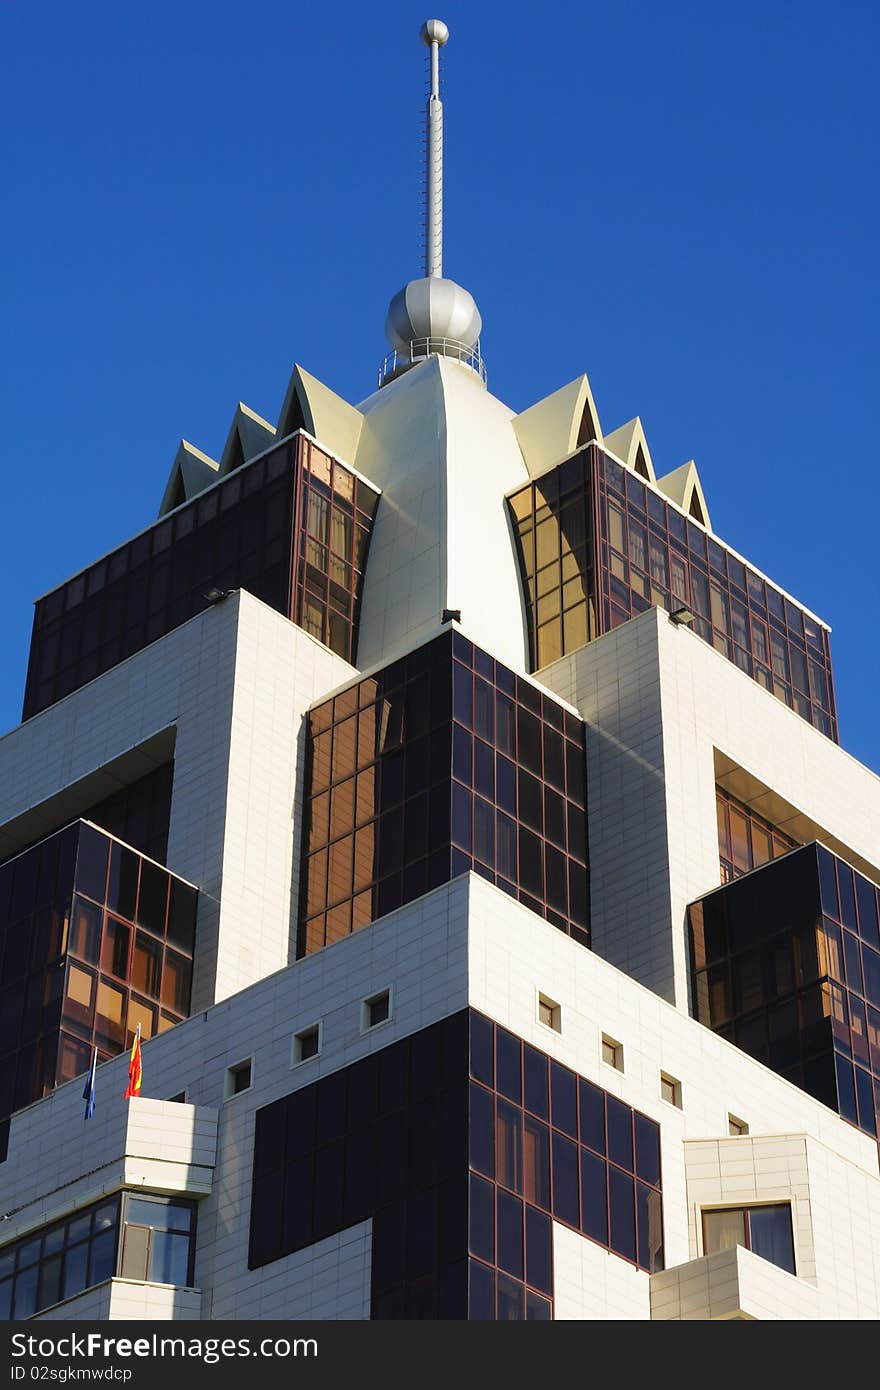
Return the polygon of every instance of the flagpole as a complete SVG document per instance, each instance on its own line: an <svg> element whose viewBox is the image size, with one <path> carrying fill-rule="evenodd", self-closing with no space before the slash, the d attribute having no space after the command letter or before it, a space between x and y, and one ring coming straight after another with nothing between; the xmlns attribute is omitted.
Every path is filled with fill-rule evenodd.
<svg viewBox="0 0 880 1390"><path fill-rule="evenodd" d="M83 1098L86 1102L84 1120L88 1120L93 1115L96 1104L96 1070L98 1049L95 1044L92 1060L82 1094Z"/></svg>

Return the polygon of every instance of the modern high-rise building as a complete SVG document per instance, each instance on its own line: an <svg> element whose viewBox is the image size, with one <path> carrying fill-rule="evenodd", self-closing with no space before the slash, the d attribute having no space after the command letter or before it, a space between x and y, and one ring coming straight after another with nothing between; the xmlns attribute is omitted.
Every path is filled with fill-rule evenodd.
<svg viewBox="0 0 880 1390"><path fill-rule="evenodd" d="M716 535L693 461L658 477L640 420L606 429L584 375L518 414L489 392L474 298L442 273L442 22L431 20L426 273L392 298L377 390L353 405L297 365L275 425L240 404L219 462L182 442L154 523L37 601L22 723L0 739L0 1315L17 1319L436 1318L509 1319L877 1318L880 1314L880 782L839 746L828 626ZM142 1037L142 1095L124 1100L130 1046ZM97 1055L95 1113L84 1119L83 1084Z"/></svg>

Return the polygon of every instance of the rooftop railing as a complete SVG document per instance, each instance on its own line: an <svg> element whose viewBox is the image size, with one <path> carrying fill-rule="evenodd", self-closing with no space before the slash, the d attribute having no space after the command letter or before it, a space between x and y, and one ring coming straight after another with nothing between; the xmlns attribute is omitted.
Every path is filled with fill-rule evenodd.
<svg viewBox="0 0 880 1390"><path fill-rule="evenodd" d="M472 348L452 339L431 337L413 340L406 347L396 349L384 358L378 373L378 384L380 388L431 355L438 355L454 360L473 371L486 386L487 380L486 366L479 353L479 343Z"/></svg>

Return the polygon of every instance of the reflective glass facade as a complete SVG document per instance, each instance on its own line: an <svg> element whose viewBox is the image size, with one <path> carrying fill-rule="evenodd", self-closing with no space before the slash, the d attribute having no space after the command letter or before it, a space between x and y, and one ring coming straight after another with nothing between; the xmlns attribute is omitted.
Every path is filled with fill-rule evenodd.
<svg viewBox="0 0 880 1390"><path fill-rule="evenodd" d="M798 843L720 787L716 785L716 799L721 879L723 884L786 853Z"/></svg>
<svg viewBox="0 0 880 1390"><path fill-rule="evenodd" d="M170 819L174 764L170 761L80 812L80 818L97 825L139 852L160 863L166 862ZM15 850L16 856L32 846L25 846ZM69 824L69 815L62 824ZM44 834L39 839L49 838Z"/></svg>
<svg viewBox="0 0 880 1390"><path fill-rule="evenodd" d="M79 821L0 866L0 1117L4 1117L88 1069L94 1044L102 1061L129 1047L139 1022L144 1039L173 1025L189 1014L197 889L87 823Z"/></svg>
<svg viewBox="0 0 880 1390"><path fill-rule="evenodd" d="M191 1285L194 1250L195 1203L147 1195L140 1192L121 1192L0 1248L0 1320L24 1320L118 1274L126 1278L184 1286Z"/></svg>
<svg viewBox="0 0 880 1390"><path fill-rule="evenodd" d="M81 818L97 825L144 855L162 864L166 862L173 781L173 762L168 762L83 812Z"/></svg>
<svg viewBox="0 0 880 1390"><path fill-rule="evenodd" d="M552 1293L551 1217L650 1273L663 1268L660 1125L479 1014L471 1012L469 1146L471 1192L470 1256L495 1269L496 1317L523 1316L505 1311L509 1297L504 1278L522 1281L538 1293ZM491 1272L471 1273L470 1317L490 1318Z"/></svg>
<svg viewBox="0 0 880 1390"><path fill-rule="evenodd" d="M828 631L668 501L654 487L592 445L508 499L517 538L529 622L532 668L538 669L652 606L690 609L695 616L694 630L728 659L832 739L838 738Z"/></svg>
<svg viewBox="0 0 880 1390"><path fill-rule="evenodd" d="M245 589L300 625L347 660L355 660L361 583L378 493L298 433L223 480L36 602L23 717L29 718L208 607L207 590Z"/></svg>
<svg viewBox="0 0 880 1390"><path fill-rule="evenodd" d="M662 1217L658 1125L474 1012L465 1010L260 1109L256 1118L249 1268L260 1267L372 1216L372 1317L381 1318L551 1319L553 1315L552 1217L643 1268L662 1268Z"/></svg>
<svg viewBox="0 0 880 1390"><path fill-rule="evenodd" d="M876 1116L880 1111L880 921L876 886L822 846L810 843L692 903L688 910L692 954L694 1007L698 1019L872 1135L877 1133Z"/></svg>
<svg viewBox="0 0 880 1390"><path fill-rule="evenodd" d="M593 445L507 499L514 524L529 623L531 669L538 670L604 632L597 604L597 591L595 538L598 533L593 476L595 469Z"/></svg>
<svg viewBox="0 0 880 1390"><path fill-rule="evenodd" d="M589 932L584 725L556 700L450 631L310 711L299 956L317 950L471 868L588 946Z"/></svg>
<svg viewBox="0 0 880 1390"><path fill-rule="evenodd" d="M115 1273L120 1211L120 1194L116 1193L107 1200L79 1210L64 1220L52 1224L0 1249L0 1318L22 1320L111 1277Z"/></svg>

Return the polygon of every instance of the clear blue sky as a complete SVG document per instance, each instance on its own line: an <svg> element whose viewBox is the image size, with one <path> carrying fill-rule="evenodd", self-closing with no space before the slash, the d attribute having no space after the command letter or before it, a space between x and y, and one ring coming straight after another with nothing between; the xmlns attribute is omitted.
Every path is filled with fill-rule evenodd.
<svg viewBox="0 0 880 1390"><path fill-rule="evenodd" d="M696 457L718 533L831 624L843 745L880 769L880 722L877 718L880 501L876 439L879 208L876 74L880 13L877 4L759 3L478 4L455 1L439 7L453 34L443 57L446 116L446 272L473 291L482 310L491 389L518 411L586 369L606 430L640 414L660 473ZM33 599L153 519L181 435L217 457L239 398L274 422L294 360L355 402L373 389L388 298L420 269L420 158L425 75L417 28L429 12L410 3L309 5L275 0L61 4L6 4L1 21L5 207L0 232L3 272L3 498L0 570L0 731L19 721Z"/></svg>

